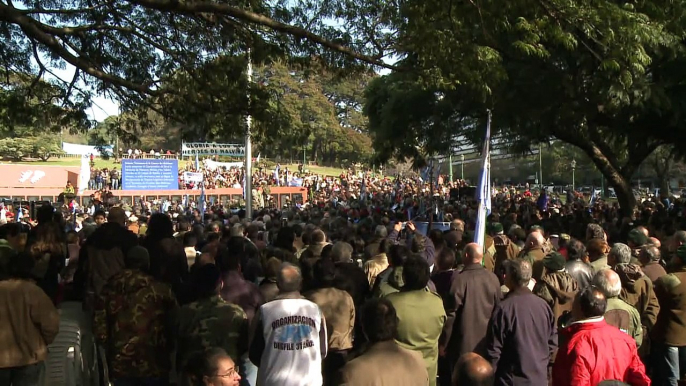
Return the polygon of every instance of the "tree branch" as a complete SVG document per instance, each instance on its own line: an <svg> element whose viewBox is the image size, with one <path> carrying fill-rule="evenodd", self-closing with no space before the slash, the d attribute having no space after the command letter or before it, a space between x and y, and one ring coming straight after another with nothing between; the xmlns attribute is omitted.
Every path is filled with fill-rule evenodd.
<svg viewBox="0 0 686 386"><path fill-rule="evenodd" d="M88 74L111 84L122 86L143 94L154 95L158 93L146 86L138 84L105 72L97 68L80 56L75 56L64 47L60 43L55 37L45 32L42 27L46 27L46 25L35 20L10 7L0 3L0 20L18 25L28 37L43 45L51 51L79 69Z"/></svg>
<svg viewBox="0 0 686 386"><path fill-rule="evenodd" d="M190 14L205 13L209 13L220 14L236 18L252 24L261 25L276 31L281 32L296 37L306 39L322 46L344 54L367 63L392 70L399 70L400 68L396 66L384 63L381 59L369 56L355 51L349 47L330 41L303 28L294 26L279 22L266 16L225 4L204 1L192 2L184 2L172 0L126 0L130 3L156 10Z"/></svg>

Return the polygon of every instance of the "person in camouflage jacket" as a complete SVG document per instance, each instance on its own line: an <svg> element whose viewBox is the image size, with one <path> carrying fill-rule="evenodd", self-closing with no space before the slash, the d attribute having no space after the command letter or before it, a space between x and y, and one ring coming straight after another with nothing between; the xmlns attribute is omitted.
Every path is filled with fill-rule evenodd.
<svg viewBox="0 0 686 386"><path fill-rule="evenodd" d="M247 315L240 306L225 301L220 297L221 281L221 275L219 270L214 264L207 264L200 267L196 273L194 286L198 300L180 308L174 318L174 333L177 340L177 368L183 368L190 355L195 352L217 347L224 349L231 358L236 361L248 351L249 325Z"/></svg>
<svg viewBox="0 0 686 386"><path fill-rule="evenodd" d="M172 343L169 338L170 332L168 325L172 312L178 307L170 286L156 280L145 272L149 266L149 257L146 249L137 246L131 249L125 259L126 268L110 278L100 294L95 300L94 315L94 330L98 343L105 347L110 376L115 380L127 380L131 381L156 379L164 381L168 377L171 367L171 357Z"/></svg>

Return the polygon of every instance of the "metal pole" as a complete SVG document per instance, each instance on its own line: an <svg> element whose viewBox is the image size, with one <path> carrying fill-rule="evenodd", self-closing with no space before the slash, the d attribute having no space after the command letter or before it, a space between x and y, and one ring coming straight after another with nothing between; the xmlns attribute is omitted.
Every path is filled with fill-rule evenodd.
<svg viewBox="0 0 686 386"><path fill-rule="evenodd" d="M540 185L538 185L542 188L544 184L543 182L542 167L542 146L543 145L539 144L539 169Z"/></svg>
<svg viewBox="0 0 686 386"><path fill-rule="evenodd" d="M245 149L245 183L244 190L245 188L246 211L246 218L252 219L252 166L251 131L252 116L249 113L246 118ZM247 71L248 86L252 83L252 72L251 51L249 47L247 53L248 58ZM248 93L248 95L250 104L250 96Z"/></svg>
<svg viewBox="0 0 686 386"><path fill-rule="evenodd" d="M461 157L461 179L464 180L464 154L462 154Z"/></svg>
<svg viewBox="0 0 686 386"><path fill-rule="evenodd" d="M306 148L304 144L303 146L303 170L305 169L306 161Z"/></svg>
<svg viewBox="0 0 686 386"><path fill-rule="evenodd" d="M450 154L449 155L449 178L451 183L453 180L453 167L452 154ZM451 153L452 153L452 149L451 148Z"/></svg>
<svg viewBox="0 0 686 386"><path fill-rule="evenodd" d="M572 191L576 190L575 189L575 167L571 168L573 169L573 174L572 178L573 176L572 185Z"/></svg>

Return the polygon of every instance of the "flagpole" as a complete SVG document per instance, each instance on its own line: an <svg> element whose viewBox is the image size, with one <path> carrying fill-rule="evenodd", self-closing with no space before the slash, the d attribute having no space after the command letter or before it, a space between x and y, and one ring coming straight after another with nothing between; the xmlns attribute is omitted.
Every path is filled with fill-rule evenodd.
<svg viewBox="0 0 686 386"><path fill-rule="evenodd" d="M251 143L251 128L252 118L249 112L246 118L245 149L245 180L244 187L246 206L245 218L252 219L252 162L251 156L252 152ZM248 59L247 68L247 74L248 88L252 82L252 77L253 73L251 57L251 49L248 47L247 55ZM250 104L250 94L248 93L249 106Z"/></svg>

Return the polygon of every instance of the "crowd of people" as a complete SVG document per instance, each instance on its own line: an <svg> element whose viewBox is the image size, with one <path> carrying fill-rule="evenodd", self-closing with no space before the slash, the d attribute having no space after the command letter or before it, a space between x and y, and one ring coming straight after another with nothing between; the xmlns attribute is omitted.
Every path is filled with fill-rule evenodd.
<svg viewBox="0 0 686 386"><path fill-rule="evenodd" d="M219 204L208 205L205 214L198 208L174 203L153 209L141 202L127 209L112 200L85 214L78 230L66 223L64 213L46 205L40 208L32 230L19 221L0 226L0 323L8 332L0 336L0 384L35 384L49 347L59 330L59 307L63 302L78 301L93 321L92 332L104 349L113 385L438 385L677 385L686 372L683 350L686 345L686 203L651 199L627 215L616 205L597 200L592 204L572 196L564 200L531 190L494 189L486 239L473 243L478 208L473 197L451 197L451 191L465 184L440 181L434 188L419 178L395 178L354 174L310 179L310 206L257 209L252 219ZM420 231L417 217L447 223L447 230Z"/></svg>

